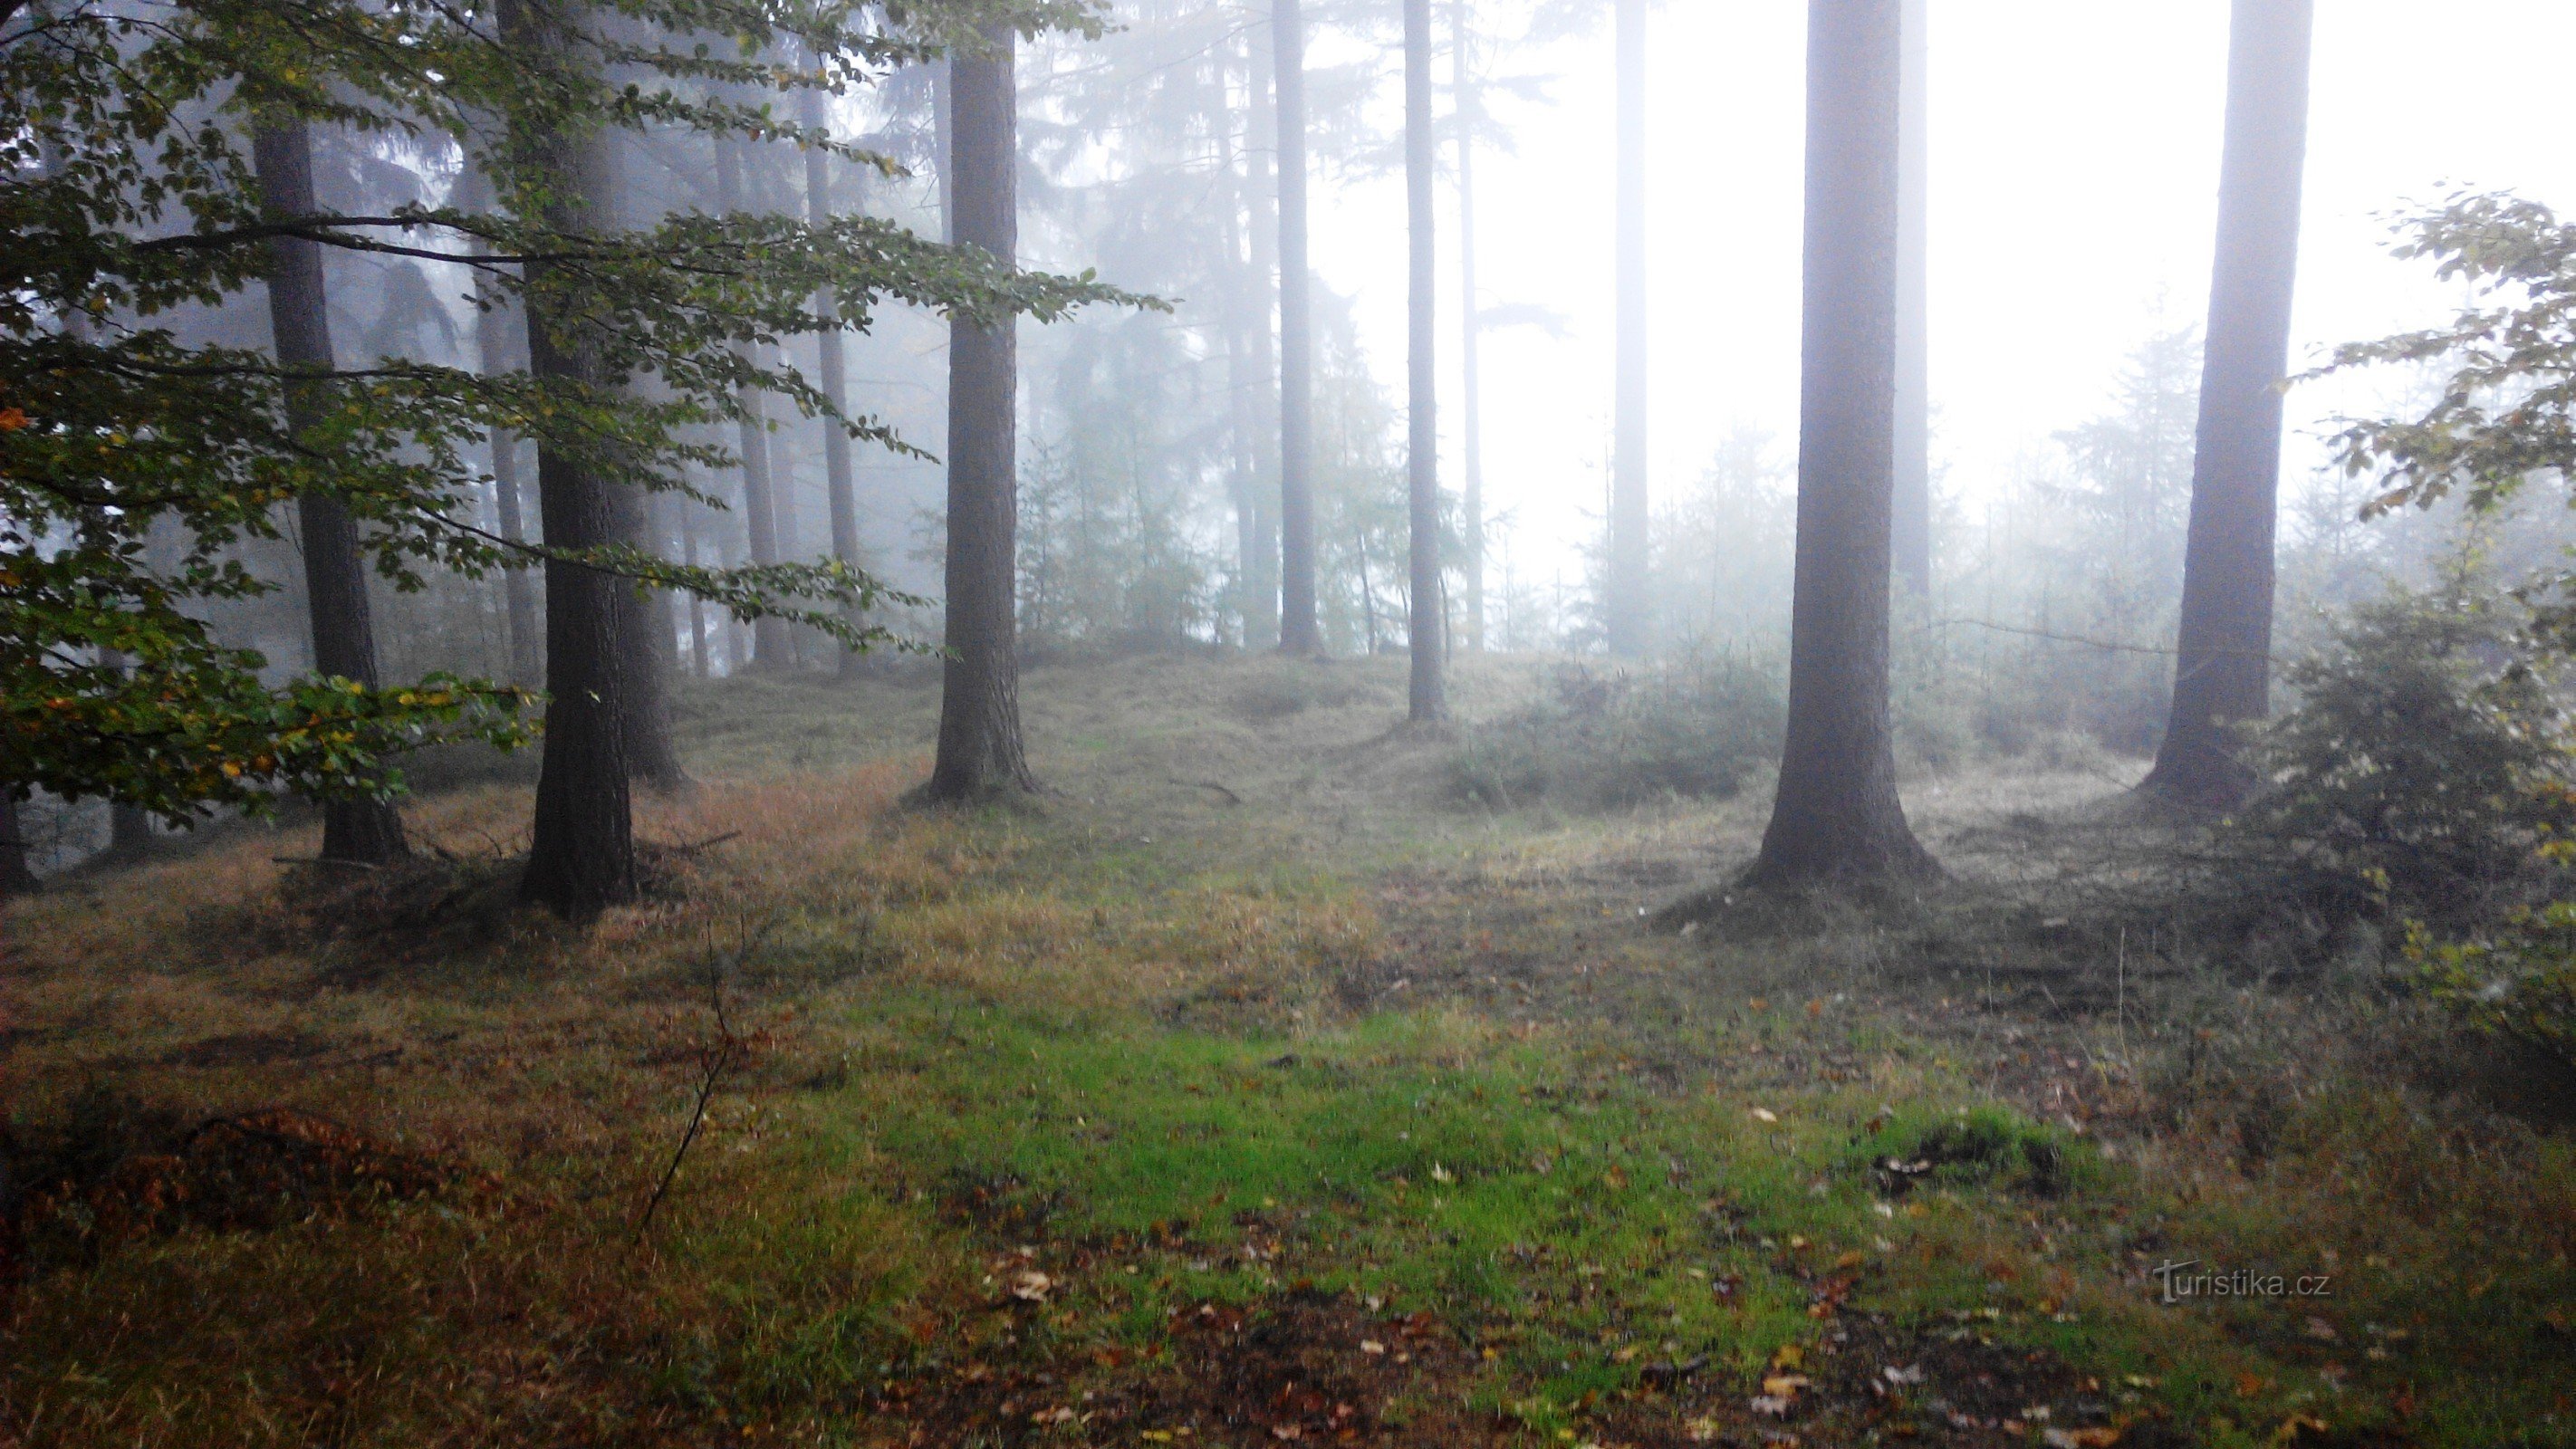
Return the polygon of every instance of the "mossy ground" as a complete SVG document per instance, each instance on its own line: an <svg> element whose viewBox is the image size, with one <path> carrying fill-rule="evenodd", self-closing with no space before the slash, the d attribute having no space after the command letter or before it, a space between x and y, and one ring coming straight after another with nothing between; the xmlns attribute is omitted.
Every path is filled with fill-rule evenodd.
<svg viewBox="0 0 2576 1449"><path fill-rule="evenodd" d="M1443 739L1401 729L1401 663L1156 658L1034 670L1023 696L1046 796L967 815L914 811L936 699L927 679L727 683L691 693L684 726L700 791L648 807L657 894L579 934L508 906L524 791L496 783L419 802L414 831L444 853L399 878L322 882L271 859L310 848L294 835L239 834L180 859L74 881L7 911L6 1091L31 1228L0 1336L0 1444L1400 1444L2566 1442L2576 1435L2576 1168L2561 1115L2526 1073L2384 988L2363 941L2319 951L2137 915L2159 840L2104 774L1991 767L1913 782L1908 805L1954 878L1913 898L1859 902L1724 896L1761 826L1760 798L1588 814L1459 804ZM341 1169L258 1179L297 1211L217 1218L188 1124L275 1107L326 1119L446 1185L392 1192ZM2291 1294L2160 1302L2160 1262L2283 1280ZM1534 686L1529 664L1467 660L1457 683L1462 716L1496 713ZM713 1069L706 1120L644 1230L637 1231Z"/></svg>

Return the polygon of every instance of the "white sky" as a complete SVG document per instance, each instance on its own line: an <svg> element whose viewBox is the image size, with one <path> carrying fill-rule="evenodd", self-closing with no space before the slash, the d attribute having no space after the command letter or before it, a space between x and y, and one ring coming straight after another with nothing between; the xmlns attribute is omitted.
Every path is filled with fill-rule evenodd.
<svg viewBox="0 0 2576 1449"><path fill-rule="evenodd" d="M1970 505L2011 477L2016 457L2099 410L2122 359L2151 329L2201 320L2214 233L2227 37L2227 0L1932 0L1931 256L1935 462ZM1801 0L1668 0L1651 21L1649 101L1654 485L1664 497L1690 482L1739 419L1773 430L1788 457L1796 420L1804 14ZM2319 347L2442 319L2459 295L2385 255L2385 212L2460 185L2512 189L2559 206L2576 200L2576 153L2565 122L2566 58L2576 54L2576 5L2560 0L2320 0L2295 361ZM1487 306L1540 302L1575 319L1562 341L1525 329L1489 335L1485 350L1488 507L1517 512L1522 567L1598 525L1610 392L1610 45L1604 33L1503 61L1502 67L1556 75L1555 105L1512 113L1520 153L1479 156L1480 283ZM1400 386L1404 343L1402 192L1395 179L1318 192L1316 265L1329 285L1356 293L1374 366ZM1457 303L1442 296L1444 485L1457 485ZM1443 288L1455 286L1455 198L1443 189ZM2293 398L2293 417L2333 410L2321 389ZM2290 467L2307 467L2321 450L2294 435Z"/></svg>

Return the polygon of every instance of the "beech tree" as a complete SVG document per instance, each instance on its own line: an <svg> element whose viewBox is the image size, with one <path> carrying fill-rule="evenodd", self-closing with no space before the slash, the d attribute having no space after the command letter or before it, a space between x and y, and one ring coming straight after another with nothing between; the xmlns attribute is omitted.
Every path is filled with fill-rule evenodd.
<svg viewBox="0 0 2576 1449"><path fill-rule="evenodd" d="M1897 793L1889 698L1890 564L1895 429L1901 0L1810 0L1801 407L1789 708L1777 799L1751 879L1764 884L1925 876L1938 869L1910 831Z"/></svg>
<svg viewBox="0 0 2576 1449"><path fill-rule="evenodd" d="M829 325L862 330L889 300L995 324L1017 312L1051 318L1091 300L1135 300L1088 280L1028 274L861 219L675 216L633 228L604 216L606 138L648 126L851 149L722 96L730 88L847 87L930 57L962 4L912 7L914 30L890 35L843 7L732 3L718 15L735 55L812 55L805 72L655 41L703 34L710 12L684 0L623 3L616 45L589 31L602 12L573 0L518 0L491 16L350 0L186 7L140 29L112 8L69 4L0 13L0 218L16 241L0 266L0 733L0 781L185 822L216 808L269 809L282 788L327 799L377 797L402 787L396 757L434 739L524 740L523 695L503 685L437 676L377 688L320 674L273 682L259 654L218 643L198 606L270 592L238 545L282 537L280 508L321 494L348 512L362 556L401 588L430 566L476 579L509 562L539 561L547 572L550 712L526 895L571 916L587 915L633 890L625 779L635 755L636 620L661 617L645 590L693 592L743 620L773 614L863 645L892 638L849 617L886 595L839 561L716 569L674 565L642 545L645 498L733 460L697 439L750 386L884 446L906 447L881 421L848 417L776 355L782 339ZM393 359L316 369L185 337L162 320L180 308L222 304L269 276L279 240L476 270L485 306L518 304L530 321L529 367L502 375ZM249 114L462 154L491 182L489 210L405 205L383 215L277 214L242 137ZM484 443L496 431L532 438L538 453L544 541L518 542L476 526ZM1008 8L1007 24L1091 26L1082 7L1037 0Z"/></svg>
<svg viewBox="0 0 2576 1449"><path fill-rule="evenodd" d="M2268 716L2284 381L2295 286L2306 137L2314 0L2235 0L2230 48L2227 114L2216 253L2207 329L2172 707L2146 791L2186 805L2223 809L2241 800L2254 781L2238 757L2235 726Z"/></svg>
<svg viewBox="0 0 2576 1449"><path fill-rule="evenodd" d="M854 570L859 566L859 524L849 436L826 416L822 428L833 559ZM817 331L818 386L835 410L847 404L846 366L843 334L837 325L826 325ZM805 149L805 183L809 222L818 228L828 226L834 215L830 151L818 146ZM819 89L803 92L801 122L813 135L827 134L824 95ZM839 670L845 676L854 670L863 652L843 643L840 650ZM829 320L838 310L827 287L817 296L817 314Z"/></svg>
<svg viewBox="0 0 2576 1449"><path fill-rule="evenodd" d="M315 667L321 675L372 690L380 685L366 574L353 518L341 501L317 489L297 498L310 633ZM273 258L266 285L276 359L288 380L282 396L286 425L299 440L322 436L326 395L294 381L295 375L327 376L337 368L328 318L322 248L307 239L281 235L270 242ZM263 209L276 218L308 216L319 210L315 199L309 134L298 118L253 120L254 161ZM321 859L369 865L385 865L409 854L395 802L383 794L356 794L324 800Z"/></svg>

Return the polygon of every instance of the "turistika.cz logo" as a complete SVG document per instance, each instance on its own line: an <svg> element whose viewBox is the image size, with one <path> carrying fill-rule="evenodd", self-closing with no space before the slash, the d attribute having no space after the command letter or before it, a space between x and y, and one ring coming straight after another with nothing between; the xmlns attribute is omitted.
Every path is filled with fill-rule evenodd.
<svg viewBox="0 0 2576 1449"><path fill-rule="evenodd" d="M2309 1298L2333 1296L2332 1274L2310 1274L2293 1277L2244 1269L2219 1270L2202 1267L2201 1259L2162 1263L2149 1271L2161 1284L2161 1303L2172 1306L2195 1298Z"/></svg>

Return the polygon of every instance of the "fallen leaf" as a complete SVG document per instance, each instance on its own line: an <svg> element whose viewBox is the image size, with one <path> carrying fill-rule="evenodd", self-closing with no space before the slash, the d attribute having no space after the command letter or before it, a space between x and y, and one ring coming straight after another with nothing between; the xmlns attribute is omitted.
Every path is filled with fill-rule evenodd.
<svg viewBox="0 0 2576 1449"><path fill-rule="evenodd" d="M1754 1412L1779 1417L1785 1417L1791 1406L1789 1399L1764 1395L1752 1397L1749 1406Z"/></svg>
<svg viewBox="0 0 2576 1449"><path fill-rule="evenodd" d="M1686 1436L1692 1443L1709 1443L1720 1437L1723 1427L1719 1420L1709 1415L1688 1420L1684 1427Z"/></svg>
<svg viewBox="0 0 2576 1449"><path fill-rule="evenodd" d="M1009 1289L1010 1296L1029 1302L1045 1302L1055 1283L1047 1274L1033 1270L1028 1270L1020 1273L1015 1277Z"/></svg>
<svg viewBox="0 0 2576 1449"><path fill-rule="evenodd" d="M1866 1261L1866 1254L1855 1250L1840 1254L1835 1261L1835 1268L1839 1270L1858 1266Z"/></svg>
<svg viewBox="0 0 2576 1449"><path fill-rule="evenodd" d="M1455 1174L1436 1161L1431 1171L1432 1180L1441 1183L1453 1183L1457 1180Z"/></svg>
<svg viewBox="0 0 2576 1449"><path fill-rule="evenodd" d="M2105 1426L2067 1430L2054 1428L2044 1430L2043 1439L2050 1449L2109 1449L2119 1441L2122 1432L2119 1428Z"/></svg>
<svg viewBox="0 0 2576 1449"><path fill-rule="evenodd" d="M1273 1437L1282 1441L1294 1441L1302 1438L1303 1430L1301 1426L1293 1424L1273 1426L1270 1431Z"/></svg>
<svg viewBox="0 0 2576 1449"><path fill-rule="evenodd" d="M1811 1380L1803 1375L1791 1373L1781 1373L1766 1376L1761 1384L1766 1395L1787 1399L1794 1398L1797 1393L1811 1384Z"/></svg>
<svg viewBox="0 0 2576 1449"><path fill-rule="evenodd" d="M2244 1371L2239 1374L2235 1382L2235 1391L2240 1398L2251 1398L2257 1396L2270 1386L2270 1381L2250 1371Z"/></svg>
<svg viewBox="0 0 2576 1449"><path fill-rule="evenodd" d="M1770 1362L1771 1369L1775 1371L1793 1370L1803 1366L1804 1352L1802 1345L1793 1342L1782 1345L1775 1353Z"/></svg>
<svg viewBox="0 0 2576 1449"><path fill-rule="evenodd" d="M1613 1361L1622 1364L1632 1362L1638 1355L1638 1350L1633 1344L1619 1348L1612 1355Z"/></svg>
<svg viewBox="0 0 2576 1449"><path fill-rule="evenodd" d="M1386 1351L1386 1347L1383 1342L1373 1339L1363 1339L1360 1344L1360 1348L1363 1353L1371 1355L1383 1355Z"/></svg>
<svg viewBox="0 0 2576 1449"><path fill-rule="evenodd" d="M1769 1124L1776 1124L1779 1120L1778 1115L1770 1109L1759 1107L1751 1108L1751 1114L1756 1120Z"/></svg>
<svg viewBox="0 0 2576 1449"><path fill-rule="evenodd" d="M1891 1385L1903 1385L1918 1384L1924 1382L1924 1375L1920 1366L1909 1366L1903 1367L1890 1365L1883 1368L1882 1377Z"/></svg>

